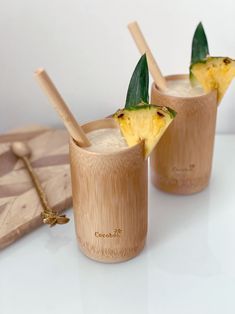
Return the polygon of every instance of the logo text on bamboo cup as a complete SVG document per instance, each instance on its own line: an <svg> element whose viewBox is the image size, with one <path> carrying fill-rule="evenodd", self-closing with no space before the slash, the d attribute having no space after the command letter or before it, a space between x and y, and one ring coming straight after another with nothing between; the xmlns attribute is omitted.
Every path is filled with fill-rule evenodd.
<svg viewBox="0 0 235 314"><path fill-rule="evenodd" d="M173 167L172 170L175 172L190 172L194 170L195 166L195 164L190 164L188 167L182 168Z"/></svg>
<svg viewBox="0 0 235 314"><path fill-rule="evenodd" d="M112 233L111 232L109 233L105 233L95 232L95 237L102 238L113 238L120 237L122 232L122 230L120 229L114 229Z"/></svg>

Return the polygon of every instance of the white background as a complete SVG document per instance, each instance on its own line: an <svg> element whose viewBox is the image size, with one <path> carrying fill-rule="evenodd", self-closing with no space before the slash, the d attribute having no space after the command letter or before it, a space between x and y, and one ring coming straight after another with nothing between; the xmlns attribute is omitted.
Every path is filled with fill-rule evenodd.
<svg viewBox="0 0 235 314"><path fill-rule="evenodd" d="M235 57L235 21L234 17L235 7L235 0L198 0L194 1L186 0L125 0L114 1L110 0L42 0L38 1L28 0L0 0L0 131L4 131L14 127L18 127L26 124L37 123L56 126L62 124L37 85L33 78L33 72L38 67L45 67L53 79L79 121L83 122L108 115L124 104L127 86L134 67L139 58L139 54L126 27L127 23L134 20L138 21L164 74L181 73L187 73L190 57L192 36L197 23L202 20L208 36L211 55L221 55ZM232 84L219 109L217 132L235 132L235 84Z"/></svg>

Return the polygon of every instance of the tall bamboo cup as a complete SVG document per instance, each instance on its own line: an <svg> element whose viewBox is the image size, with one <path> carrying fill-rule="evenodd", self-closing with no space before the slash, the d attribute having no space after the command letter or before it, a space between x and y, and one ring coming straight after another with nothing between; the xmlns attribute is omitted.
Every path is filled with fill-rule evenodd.
<svg viewBox="0 0 235 314"><path fill-rule="evenodd" d="M199 96L191 97L179 97L167 95L161 92L153 82L151 93L151 103L170 107L176 111L177 115L173 122L160 140L157 146L153 152L150 159L151 169L151 180L156 187L166 192L180 194L190 194L198 192L202 190L208 185L211 173L217 110L217 98L216 91ZM174 75L166 77L166 81L187 78L187 75Z"/></svg>
<svg viewBox="0 0 235 314"><path fill-rule="evenodd" d="M144 158L144 151L143 142L137 145L117 152L109 153L97 153L89 151L78 146L71 137L70 142L70 154L72 185L73 205L77 238L81 250L84 254L92 259L103 262L111 263L124 261L134 257L143 249L145 242L147 230L147 163ZM83 126L84 133L101 128L116 128L117 126L113 119L105 119L88 123Z"/></svg>

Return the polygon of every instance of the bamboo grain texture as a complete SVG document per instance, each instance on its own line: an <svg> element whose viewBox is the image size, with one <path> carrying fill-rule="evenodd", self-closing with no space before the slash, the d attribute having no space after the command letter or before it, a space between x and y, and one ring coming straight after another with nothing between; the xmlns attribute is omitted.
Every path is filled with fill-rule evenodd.
<svg viewBox="0 0 235 314"><path fill-rule="evenodd" d="M0 249L2 249L15 241L38 226L43 224L40 215L42 208L35 189L22 161L16 158L10 149L10 144L15 141L27 141L32 151L31 162L47 194L50 205L56 210L61 211L67 208L71 207L72 202L68 150L68 133L64 130L56 130L43 127L33 127L16 130L11 133L0 135Z"/></svg>

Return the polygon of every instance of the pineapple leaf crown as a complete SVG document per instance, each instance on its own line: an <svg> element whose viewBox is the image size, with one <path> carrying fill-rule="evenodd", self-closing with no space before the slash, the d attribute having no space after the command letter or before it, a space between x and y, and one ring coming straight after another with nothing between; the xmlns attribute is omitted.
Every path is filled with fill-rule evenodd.
<svg viewBox="0 0 235 314"><path fill-rule="evenodd" d="M136 106L142 103L148 104L149 100L149 74L147 60L146 54L145 54L143 55L142 55L135 68L130 81L128 88L126 99L125 108L128 108Z"/></svg>
<svg viewBox="0 0 235 314"><path fill-rule="evenodd" d="M209 50L207 38L204 28L201 22L197 25L195 32L194 33L192 44L191 61L191 65L200 61L201 61L206 58L209 54Z"/></svg>

